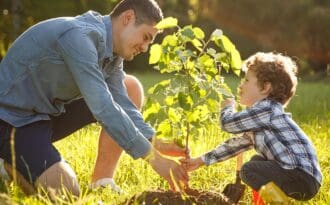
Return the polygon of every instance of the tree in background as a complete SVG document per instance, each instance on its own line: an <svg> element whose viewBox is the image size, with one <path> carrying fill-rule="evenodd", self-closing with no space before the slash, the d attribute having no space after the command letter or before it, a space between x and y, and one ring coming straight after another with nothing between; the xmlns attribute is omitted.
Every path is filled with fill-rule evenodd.
<svg viewBox="0 0 330 205"><path fill-rule="evenodd" d="M117 1L118 0L69 0L71 1L63 0L52 1L46 0L1 0L0 3L0 60L5 54L5 52L13 41L17 38L16 37L29 27L43 20L55 17L64 16L73 16L78 15L88 10L95 10L105 14L109 13Z"/></svg>

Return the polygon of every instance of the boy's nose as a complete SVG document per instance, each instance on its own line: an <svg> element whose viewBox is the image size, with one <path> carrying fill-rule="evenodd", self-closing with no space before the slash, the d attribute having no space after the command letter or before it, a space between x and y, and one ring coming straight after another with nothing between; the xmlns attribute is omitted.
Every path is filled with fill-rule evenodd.
<svg viewBox="0 0 330 205"><path fill-rule="evenodd" d="M145 43L146 44L142 44L140 51L141 49L141 52L147 52L148 50L148 48L149 44Z"/></svg>

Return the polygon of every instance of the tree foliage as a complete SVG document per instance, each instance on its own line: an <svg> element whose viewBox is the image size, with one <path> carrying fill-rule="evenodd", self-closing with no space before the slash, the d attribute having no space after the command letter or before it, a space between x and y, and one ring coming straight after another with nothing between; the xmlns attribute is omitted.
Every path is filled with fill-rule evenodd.
<svg viewBox="0 0 330 205"><path fill-rule="evenodd" d="M159 44L152 45L150 52L149 63L157 65L154 68L161 73L172 73L171 77L158 83L149 89L148 93L152 96L148 100L145 106L144 115L145 119L154 125L157 131L157 136L165 138L175 137L173 139L183 145L183 138L188 142L188 136L199 136L202 129L211 124L217 124L219 119L218 104L221 100L223 96L233 96L225 83L224 79L221 75L223 70L228 72L230 69L239 76L241 67L241 60L240 55L233 43L223 34L221 30L217 29L207 39L203 30L198 27L193 27L191 24L183 27L178 26L175 18L169 17L158 23L156 28L161 29L176 27L177 31L164 37L163 41Z"/></svg>

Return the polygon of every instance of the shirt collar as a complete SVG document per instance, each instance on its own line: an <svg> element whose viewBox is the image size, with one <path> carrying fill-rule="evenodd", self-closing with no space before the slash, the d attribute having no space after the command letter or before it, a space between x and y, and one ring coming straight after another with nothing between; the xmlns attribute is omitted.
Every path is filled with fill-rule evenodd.
<svg viewBox="0 0 330 205"><path fill-rule="evenodd" d="M105 26L106 32L106 43L105 58L110 58L111 62L113 60L114 56L113 56L112 33L112 23L109 15L106 15L102 17L103 22Z"/></svg>

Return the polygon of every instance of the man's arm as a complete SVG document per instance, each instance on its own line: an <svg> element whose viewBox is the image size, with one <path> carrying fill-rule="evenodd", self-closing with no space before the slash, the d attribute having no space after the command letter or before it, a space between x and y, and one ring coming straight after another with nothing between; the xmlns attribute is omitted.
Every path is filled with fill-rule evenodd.
<svg viewBox="0 0 330 205"><path fill-rule="evenodd" d="M114 101L113 97L109 91L106 83L98 64L98 55L95 44L95 39L79 30L71 30L64 34L58 41L58 51L63 58L88 106L98 122L100 122L107 132L121 147L135 159L145 155L151 148L151 144L135 126L131 119L121 107Z"/></svg>
<svg viewBox="0 0 330 205"><path fill-rule="evenodd" d="M127 89L124 82L125 76L125 74L123 70L123 66L122 62L118 65L114 65L115 67L111 69L109 73L107 73L106 81L110 91L113 97L115 102L116 102L120 105L130 118L133 122L134 124L144 136L145 137L150 140L154 135L155 133L154 129L147 123L145 123L145 122L142 115L140 111L134 104L130 99L127 92Z"/></svg>

